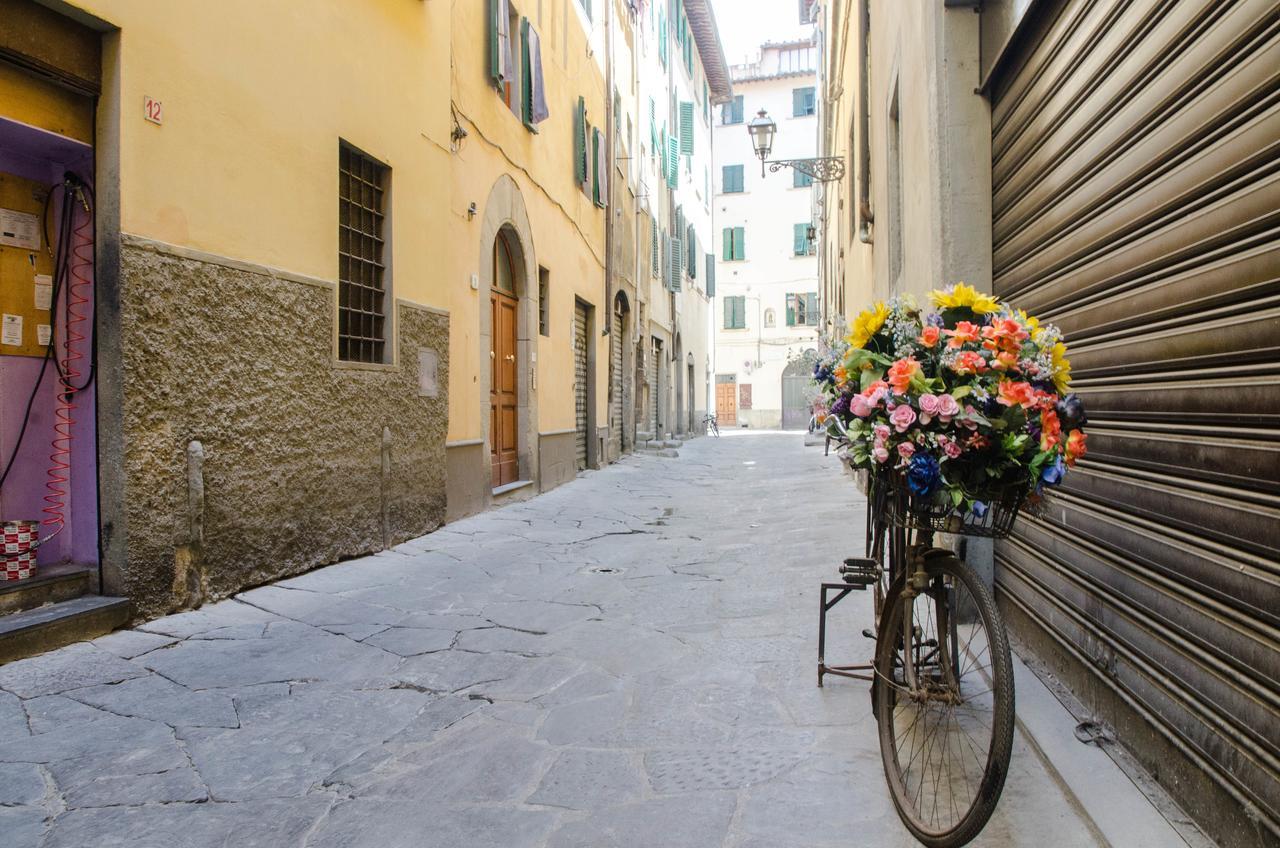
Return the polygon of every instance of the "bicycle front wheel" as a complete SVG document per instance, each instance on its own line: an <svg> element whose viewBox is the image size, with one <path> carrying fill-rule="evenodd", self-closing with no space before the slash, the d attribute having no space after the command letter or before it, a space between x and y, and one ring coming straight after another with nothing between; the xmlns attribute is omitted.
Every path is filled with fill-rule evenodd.
<svg viewBox="0 0 1280 848"><path fill-rule="evenodd" d="M928 588L918 593L908 591L902 578L894 582L886 600L877 642L875 702L882 759L891 795L901 819L920 842L932 848L949 848L966 844L980 832L994 810L1006 778L1012 745L1014 702L1011 656L1005 628L991 594L970 566L953 556L937 556L927 559Z"/></svg>

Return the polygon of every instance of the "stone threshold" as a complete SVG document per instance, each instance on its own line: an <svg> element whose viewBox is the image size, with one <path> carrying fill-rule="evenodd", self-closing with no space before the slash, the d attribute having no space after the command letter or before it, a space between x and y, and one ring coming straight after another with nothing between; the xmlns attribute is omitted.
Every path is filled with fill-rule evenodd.
<svg viewBox="0 0 1280 848"><path fill-rule="evenodd" d="M500 496L526 487L532 485L533 480L519 480L492 489L492 496L496 498Z"/></svg>

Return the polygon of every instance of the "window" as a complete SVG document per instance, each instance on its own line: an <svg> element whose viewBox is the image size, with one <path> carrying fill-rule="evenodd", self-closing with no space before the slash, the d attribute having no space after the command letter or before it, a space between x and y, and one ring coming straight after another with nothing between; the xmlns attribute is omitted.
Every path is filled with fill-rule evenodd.
<svg viewBox="0 0 1280 848"><path fill-rule="evenodd" d="M810 116L816 114L816 103L815 88L811 86L793 89L793 117Z"/></svg>
<svg viewBox="0 0 1280 848"><path fill-rule="evenodd" d="M722 124L726 125L743 123L744 118L743 109L743 95L736 95L731 102L725 103L722 107Z"/></svg>
<svg viewBox="0 0 1280 848"><path fill-rule="evenodd" d="M740 164L738 165L725 165L722 169L722 189L723 193L740 193L744 191L744 166Z"/></svg>
<svg viewBox="0 0 1280 848"><path fill-rule="evenodd" d="M489 73L491 82L511 111L531 130L536 131L536 125L548 117L541 63L541 52L539 36L528 20L522 18L507 0L487 0L489 55Z"/></svg>
<svg viewBox="0 0 1280 848"><path fill-rule="evenodd" d="M765 328L773 328L776 323L776 311L772 308L767 308L764 312L763 323Z"/></svg>
<svg viewBox="0 0 1280 848"><path fill-rule="evenodd" d="M788 326L816 326L818 321L817 292L812 293L796 293L787 295L786 320Z"/></svg>
<svg viewBox="0 0 1280 848"><path fill-rule="evenodd" d="M812 176L798 169L792 168L793 178L793 188L806 188L812 186L813 180Z"/></svg>
<svg viewBox="0 0 1280 848"><path fill-rule="evenodd" d="M798 257L815 255L816 247L809 239L808 234L810 224L807 222L803 223L798 223L793 225L793 254Z"/></svg>
<svg viewBox="0 0 1280 848"><path fill-rule="evenodd" d="M724 329L745 329L745 296L727 296L723 299L724 307Z"/></svg>
<svg viewBox="0 0 1280 848"><path fill-rule="evenodd" d="M578 0L579 5L582 7L589 21L592 16L592 9L591 0Z"/></svg>
<svg viewBox="0 0 1280 848"><path fill-rule="evenodd" d="M549 314L550 310L549 293L549 271L544 267L539 266L538 298L539 332L541 336L549 336Z"/></svg>
<svg viewBox="0 0 1280 848"><path fill-rule="evenodd" d="M389 168L341 142L339 164L339 265L338 354L341 361L381 363L386 361L386 316L385 207Z"/></svg>
<svg viewBox="0 0 1280 848"><path fill-rule="evenodd" d="M723 251L722 258L726 261L745 260L745 227L726 227L723 231Z"/></svg>

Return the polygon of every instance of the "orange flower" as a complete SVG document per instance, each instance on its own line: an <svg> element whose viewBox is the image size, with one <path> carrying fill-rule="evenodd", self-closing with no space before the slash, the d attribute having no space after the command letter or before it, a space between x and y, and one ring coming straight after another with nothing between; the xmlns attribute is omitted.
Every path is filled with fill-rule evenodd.
<svg viewBox="0 0 1280 848"><path fill-rule="evenodd" d="M1060 422L1055 410L1051 408L1044 408L1041 412L1041 433L1040 450L1049 451L1062 442L1062 435Z"/></svg>
<svg viewBox="0 0 1280 848"><path fill-rule="evenodd" d="M1003 380L999 383L998 396L998 401L1007 406L1020 405L1026 409L1036 404L1036 390L1028 382L1016 382L1008 380Z"/></svg>
<svg viewBox="0 0 1280 848"><path fill-rule="evenodd" d="M980 353L973 351L962 351L955 358L952 368L957 374L980 374L987 370L987 363Z"/></svg>
<svg viewBox="0 0 1280 848"><path fill-rule="evenodd" d="M930 325L925 326L919 338L919 342L928 348L932 348L936 346L940 340L941 332L940 328Z"/></svg>
<svg viewBox="0 0 1280 848"><path fill-rule="evenodd" d="M1086 444L1087 436L1080 430L1076 429L1071 431L1067 439L1066 448L1066 464L1069 466L1074 466L1076 460L1086 455L1087 451Z"/></svg>
<svg viewBox="0 0 1280 848"><path fill-rule="evenodd" d="M1017 370L1017 365L1018 359L1015 353L1007 351L1000 351L995 355L992 367L1002 371Z"/></svg>
<svg viewBox="0 0 1280 848"><path fill-rule="evenodd" d="M979 338L980 330L978 326L966 321L959 321L954 330L945 330L944 333L951 338L948 343L948 347L955 348L961 347L964 343L977 341Z"/></svg>
<svg viewBox="0 0 1280 848"><path fill-rule="evenodd" d="M986 327L982 329L983 346L990 350L1002 350L1017 353L1021 347L1021 342L1029 338L1029 334L1016 319L1008 318L996 318Z"/></svg>
<svg viewBox="0 0 1280 848"><path fill-rule="evenodd" d="M833 372L834 374L836 386L842 388L846 385L848 377L846 368L842 364L836 366Z"/></svg>
<svg viewBox="0 0 1280 848"><path fill-rule="evenodd" d="M895 362L889 370L888 380L897 394L906 394L913 379L916 375L921 373L920 363L912 356Z"/></svg>
<svg viewBox="0 0 1280 848"><path fill-rule="evenodd" d="M889 385L885 380L877 380L870 384L861 394L865 397L869 398L879 391L888 391Z"/></svg>

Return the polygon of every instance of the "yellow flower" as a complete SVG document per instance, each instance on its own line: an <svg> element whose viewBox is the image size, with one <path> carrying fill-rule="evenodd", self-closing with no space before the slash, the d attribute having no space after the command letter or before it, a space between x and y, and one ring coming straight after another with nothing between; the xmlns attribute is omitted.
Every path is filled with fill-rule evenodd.
<svg viewBox="0 0 1280 848"><path fill-rule="evenodd" d="M968 308L978 314L985 314L999 311L1000 306L997 300L990 295L979 293L972 287L962 282L946 290L935 290L930 293L930 301L941 310L957 308Z"/></svg>
<svg viewBox="0 0 1280 848"><path fill-rule="evenodd" d="M1051 351L1053 372L1053 380L1055 387L1060 395L1066 394L1070 384L1070 363L1066 356L1067 349L1065 344L1059 340L1054 346Z"/></svg>
<svg viewBox="0 0 1280 848"><path fill-rule="evenodd" d="M889 313L888 307L882 302L877 302L873 307L860 313L855 320L853 330L846 340L852 348L863 348L885 323Z"/></svg>
<svg viewBox="0 0 1280 848"><path fill-rule="evenodd" d="M1019 309L1016 313L1019 319L1030 333L1032 340L1036 339L1040 333L1041 329L1039 319L1033 316L1028 315L1025 310Z"/></svg>

